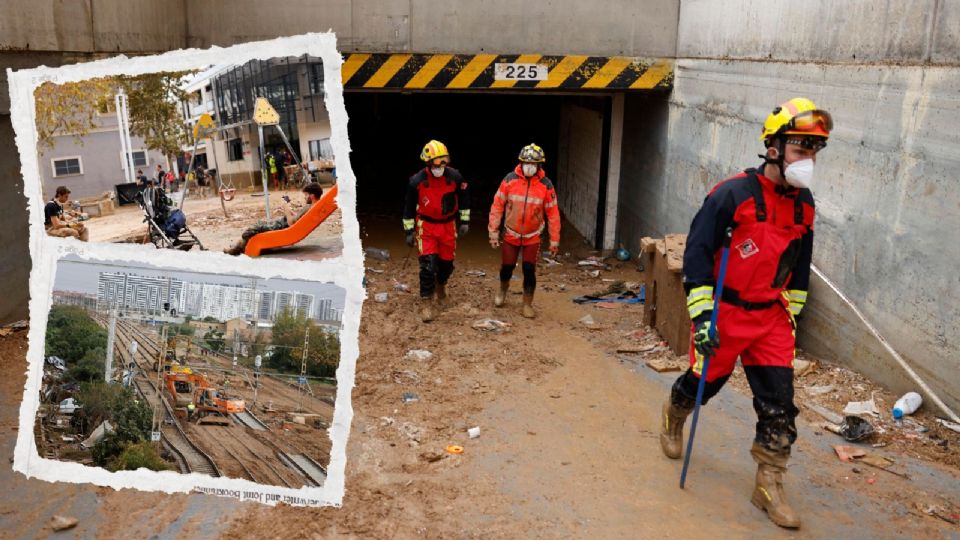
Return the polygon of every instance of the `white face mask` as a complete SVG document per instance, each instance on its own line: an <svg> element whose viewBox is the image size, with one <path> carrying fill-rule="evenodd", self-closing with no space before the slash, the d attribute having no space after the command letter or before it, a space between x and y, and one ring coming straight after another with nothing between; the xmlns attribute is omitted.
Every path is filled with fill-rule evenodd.
<svg viewBox="0 0 960 540"><path fill-rule="evenodd" d="M803 159L791 163L785 168L784 175L786 182L793 187L810 189L813 182L814 178L814 161L811 159Z"/></svg>
<svg viewBox="0 0 960 540"><path fill-rule="evenodd" d="M531 177L537 174L538 168L537 164L523 164L522 167L523 174L527 177Z"/></svg>
<svg viewBox="0 0 960 540"><path fill-rule="evenodd" d="M432 175L436 177L440 177L444 175L445 167L441 166L442 167L432 167L430 168Z"/></svg>

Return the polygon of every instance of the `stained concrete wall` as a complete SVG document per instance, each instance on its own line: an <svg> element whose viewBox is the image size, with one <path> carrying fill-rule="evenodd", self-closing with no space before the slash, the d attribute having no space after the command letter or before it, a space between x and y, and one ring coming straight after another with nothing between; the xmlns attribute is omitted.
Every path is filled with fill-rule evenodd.
<svg viewBox="0 0 960 540"><path fill-rule="evenodd" d="M956 189L956 171L960 169L960 111L960 56L958 52L959 4L935 0L895 1L841 0L795 3L742 0L719 3L702 0L688 0L682 4L674 88L668 102L666 126L653 128L649 160L625 155L621 194L624 224L637 224L642 235L684 231L705 194L715 182L743 168L757 165L762 121L774 105L797 95L806 95L833 113L837 126L827 149L820 155L814 192L818 207L814 263L825 272L952 408L960 408L960 357L955 352L960 345L960 245L954 240L960 228L960 190ZM801 330L800 345L819 355L843 362L899 391L918 389L835 294L815 278ZM627 136L642 143L652 120L648 115L663 114L656 104L628 100Z"/></svg>
<svg viewBox="0 0 960 540"><path fill-rule="evenodd" d="M559 142L557 169L557 184L559 206L563 214L581 235L592 242L596 233L600 178L601 147L603 123L603 113L598 110L571 103L564 103L561 108Z"/></svg>

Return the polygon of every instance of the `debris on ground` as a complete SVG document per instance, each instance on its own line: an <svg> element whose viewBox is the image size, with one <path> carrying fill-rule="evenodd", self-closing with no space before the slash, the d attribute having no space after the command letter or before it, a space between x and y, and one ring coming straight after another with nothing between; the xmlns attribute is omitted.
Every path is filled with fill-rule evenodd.
<svg viewBox="0 0 960 540"><path fill-rule="evenodd" d="M677 371L682 371L685 366L681 363L669 358L655 358L646 362L646 365L655 371L659 373Z"/></svg>
<svg viewBox="0 0 960 540"><path fill-rule="evenodd" d="M461 454L464 452L464 448L462 446L456 445L450 445L446 447L446 451L451 454Z"/></svg>
<svg viewBox="0 0 960 540"><path fill-rule="evenodd" d="M395 290L403 292L410 292L410 287L408 284L399 282L398 280L394 279L393 281Z"/></svg>
<svg viewBox="0 0 960 540"><path fill-rule="evenodd" d="M955 432L960 433L960 424L947 420L941 418L937 418L936 421L948 429Z"/></svg>
<svg viewBox="0 0 960 540"><path fill-rule="evenodd" d="M872 396L871 399L863 401L849 401L843 411L844 414L851 415L870 414L879 417L880 413Z"/></svg>
<svg viewBox="0 0 960 540"><path fill-rule="evenodd" d="M427 361L432 359L433 355L430 351L419 349L414 349L408 351L405 356L405 358L418 361Z"/></svg>
<svg viewBox="0 0 960 540"><path fill-rule="evenodd" d="M478 427L473 427L468 429L467 432L470 439L474 439L479 437L480 435L480 427L476 426Z"/></svg>
<svg viewBox="0 0 960 540"><path fill-rule="evenodd" d="M874 427L868 421L856 416L845 416L840 427L840 433L846 441L853 442L860 441L870 437L875 433Z"/></svg>
<svg viewBox="0 0 960 540"><path fill-rule="evenodd" d="M371 246L364 249L364 253L369 257L376 260L381 260L385 261L390 259L390 252L387 250L374 247Z"/></svg>
<svg viewBox="0 0 960 540"><path fill-rule="evenodd" d="M830 393L834 391L835 387L830 384L826 385L803 387L806 393L811 396L818 396Z"/></svg>
<svg viewBox="0 0 960 540"><path fill-rule="evenodd" d="M840 460L844 462L851 462L855 458L867 455L866 451L860 448L842 445L834 445L833 447Z"/></svg>
<svg viewBox="0 0 960 540"><path fill-rule="evenodd" d="M388 293L384 292L380 292L382 293L376 293L374 296L374 300L379 303L386 303L388 300Z"/></svg>
<svg viewBox="0 0 960 540"><path fill-rule="evenodd" d="M592 327L595 325L595 321L592 315L588 314L581 318L580 318L578 322L583 325L588 327Z"/></svg>
<svg viewBox="0 0 960 540"><path fill-rule="evenodd" d="M466 276L475 277L485 277L486 273L482 271L478 270L469 270L464 273Z"/></svg>
<svg viewBox="0 0 960 540"><path fill-rule="evenodd" d="M502 321L495 319L484 319L473 322L472 327L475 329L495 332L508 331L511 323Z"/></svg>
<svg viewBox="0 0 960 540"><path fill-rule="evenodd" d="M79 523L78 519L72 517L68 517L56 515L51 518L51 527L53 531L57 532L73 528Z"/></svg>
<svg viewBox="0 0 960 540"><path fill-rule="evenodd" d="M402 395L402 402L407 403L415 402L419 401L419 397L416 393L410 392L404 392Z"/></svg>

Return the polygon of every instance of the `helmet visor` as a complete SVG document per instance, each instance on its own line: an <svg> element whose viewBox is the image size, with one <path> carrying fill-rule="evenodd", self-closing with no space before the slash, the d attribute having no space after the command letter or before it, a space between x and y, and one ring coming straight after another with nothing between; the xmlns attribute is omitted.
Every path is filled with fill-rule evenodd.
<svg viewBox="0 0 960 540"><path fill-rule="evenodd" d="M831 115L827 112L822 110L811 110L800 113L793 117L786 126L785 133L805 133L829 135L833 128L833 123Z"/></svg>

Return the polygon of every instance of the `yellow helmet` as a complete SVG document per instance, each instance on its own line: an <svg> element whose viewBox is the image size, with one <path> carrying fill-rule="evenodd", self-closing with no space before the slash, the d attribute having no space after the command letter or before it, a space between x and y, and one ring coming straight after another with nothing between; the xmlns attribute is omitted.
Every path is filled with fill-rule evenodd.
<svg viewBox="0 0 960 540"><path fill-rule="evenodd" d="M425 162L431 162L435 159L446 157L449 162L449 153L446 145L439 141L435 140L430 140L424 147L420 156L421 160Z"/></svg>
<svg viewBox="0 0 960 540"><path fill-rule="evenodd" d="M520 162L529 163L541 163L545 162L545 155L541 147L533 143L524 147L521 151L518 158Z"/></svg>
<svg viewBox="0 0 960 540"><path fill-rule="evenodd" d="M773 110L765 121L760 139L768 144L774 137L782 135L799 135L816 136L827 139L833 127L832 117L827 111L821 110L810 100L806 98L798 97L785 102Z"/></svg>

